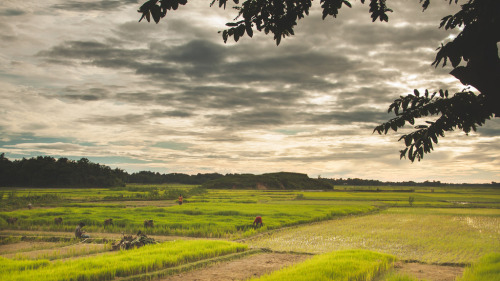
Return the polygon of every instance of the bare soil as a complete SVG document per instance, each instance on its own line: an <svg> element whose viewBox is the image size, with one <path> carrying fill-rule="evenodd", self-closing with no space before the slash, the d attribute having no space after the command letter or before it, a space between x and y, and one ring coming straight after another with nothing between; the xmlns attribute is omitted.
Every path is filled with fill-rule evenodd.
<svg viewBox="0 0 500 281"><path fill-rule="evenodd" d="M89 244L77 243L77 244L61 247L49 249L43 249L24 252L18 253L13 253L2 255L6 258L14 258L18 254L23 257L31 259L36 258L42 258L56 256L64 256L76 254L77 255L88 255L87 253L91 251L104 251L106 245L102 244ZM27 243L26 241L21 243Z"/></svg>
<svg viewBox="0 0 500 281"><path fill-rule="evenodd" d="M293 264L301 262L311 257L310 255L306 255L282 253L263 253L253 255L236 260L234 260L217 264L204 268L167 277L159 280L164 281L222 281L243 280L263 275Z"/></svg>
<svg viewBox="0 0 500 281"><path fill-rule="evenodd" d="M405 274L416 278L420 280L437 281L454 281L455 279L463 274L464 268L462 267L454 266L432 265L416 263L409 263L399 262L395 264L394 269L396 273Z"/></svg>
<svg viewBox="0 0 500 281"><path fill-rule="evenodd" d="M50 248L55 247L59 244L55 242L26 242L22 241L22 242L11 243L11 244L0 245L0 255L7 257L6 255L12 253L16 253L28 251L32 250L36 248Z"/></svg>
<svg viewBox="0 0 500 281"><path fill-rule="evenodd" d="M18 236L29 236L52 237L57 237L74 238L74 232L68 232L46 231L40 231L18 230L0 230L0 236L7 236L11 235ZM147 237L151 237L160 242L165 241L176 240L181 239L185 240L194 239L213 239L218 240L214 238L199 238L195 237L173 236L151 235ZM87 232L86 234L90 235L91 238L103 238L113 240L120 240L123 235L119 233L101 233ZM135 233L126 233L130 235L135 235Z"/></svg>

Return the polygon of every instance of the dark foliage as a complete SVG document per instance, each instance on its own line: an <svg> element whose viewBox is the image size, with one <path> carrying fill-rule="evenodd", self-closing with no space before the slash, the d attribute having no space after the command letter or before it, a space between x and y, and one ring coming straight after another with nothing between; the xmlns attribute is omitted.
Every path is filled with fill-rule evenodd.
<svg viewBox="0 0 500 281"><path fill-rule="evenodd" d="M458 187L462 187L466 188L471 187L478 187L480 186L485 187L500 188L500 183L495 182L480 184L476 184L462 183L458 184L444 183L440 181L431 181L417 182L413 181L393 182L387 181L387 182L376 180L370 180L355 178L348 178L344 179L342 178L336 179L334 178L330 179L324 178L323 180L327 181L336 186L341 186L345 185L352 186L394 186L423 187L444 187L451 186L455 188Z"/></svg>
<svg viewBox="0 0 500 281"><path fill-rule="evenodd" d="M158 184L169 183L187 184L200 185L207 181L223 177L223 175L217 173L213 173L190 175L179 173L163 174L147 171L129 174L121 169L111 169L110 167L91 162L85 158L75 161L64 158L55 159L49 156L40 156L27 159L9 161L3 152L0 156L0 187L90 187L112 187L123 186L127 183Z"/></svg>
<svg viewBox="0 0 500 281"><path fill-rule="evenodd" d="M157 172L143 171L138 172L130 174L127 180L128 183L136 183L157 184L168 183L191 184L202 184L207 181L219 178L223 176L222 174L214 173L201 174L199 173L195 175L190 175L179 173L161 174Z"/></svg>
<svg viewBox="0 0 500 281"><path fill-rule="evenodd" d="M432 65L445 67L449 60L453 68L450 74L460 80L462 84L474 86L481 93L476 95L473 91L464 90L449 97L447 91L439 90L439 96L436 92L429 96L428 89L423 96L415 89L414 95L402 96L390 105L389 112L394 111L396 117L377 127L373 130L385 135L389 129L396 130L405 126L406 122L414 125L417 118L431 117L431 120L424 120L426 124L419 124L415 126L416 130L399 138L404 141L406 148L400 151L400 157L407 157L412 162L416 159L420 161L426 153L430 153L433 149L433 143L437 145L439 137L444 137L444 133L458 129L467 134L483 124L493 116L500 117L500 62L497 45L500 40L500 0L469 0L457 14L444 17L441 21L440 27L445 29L464 28L455 39L441 46ZM426 0L423 5L424 9L428 6L430 0ZM465 66L459 65L466 62Z"/></svg>
<svg viewBox="0 0 500 281"><path fill-rule="evenodd" d="M44 187L107 187L124 185L127 174L123 170L117 169L112 169L106 166L90 162L87 158L83 158L77 161L73 161L66 158L62 158L56 159L49 156L39 156L34 158L11 161L2 153L0 156L0 186Z"/></svg>
<svg viewBox="0 0 500 281"><path fill-rule="evenodd" d="M232 189L259 189L282 190L288 189L299 190L329 190L333 189L333 185L321 179L311 179L305 174L283 172L279 173L271 173L259 175L247 174L229 174L221 178L207 182L202 185L203 188Z"/></svg>

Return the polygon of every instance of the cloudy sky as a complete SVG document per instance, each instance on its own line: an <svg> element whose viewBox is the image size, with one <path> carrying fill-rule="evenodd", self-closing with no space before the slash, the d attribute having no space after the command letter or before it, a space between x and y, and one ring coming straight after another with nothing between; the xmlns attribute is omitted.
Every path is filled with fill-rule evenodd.
<svg viewBox="0 0 500 281"><path fill-rule="evenodd" d="M458 10L456 5L449 6L447 1L434 0L423 14L418 0L387 1L393 10L388 23L371 23L368 5L352 0L353 9L342 8L338 18L322 20L318 1L313 2L314 7L309 17L300 21L294 37L285 39L277 48L271 36L257 34L224 44L218 31L236 16L233 9L209 8L210 1L190 1L158 24L144 22L138 23L141 0L64 0L2 0L0 4L0 149L10 160L41 155L74 159L85 157L92 161L133 172L147 170L163 173L261 173L283 171L307 173L310 177L359 178L395 181L491 182L500 180L500 120L492 120L468 136L459 132L448 133L423 161L412 163L398 157L403 144L398 142L401 132L381 136L373 132L373 127L393 117L387 113L388 106L394 99L420 89L460 91L464 87L448 73L452 68L434 68L430 66L438 46L453 36L453 32L438 29L439 19Z"/></svg>

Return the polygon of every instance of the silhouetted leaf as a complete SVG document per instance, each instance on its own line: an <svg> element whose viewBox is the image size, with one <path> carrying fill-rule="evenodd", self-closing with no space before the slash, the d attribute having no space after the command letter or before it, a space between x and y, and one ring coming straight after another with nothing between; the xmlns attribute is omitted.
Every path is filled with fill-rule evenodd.
<svg viewBox="0 0 500 281"><path fill-rule="evenodd" d="M154 5L151 10L151 15L152 15L155 22L156 23L158 23L160 21L161 15L161 10L160 6Z"/></svg>

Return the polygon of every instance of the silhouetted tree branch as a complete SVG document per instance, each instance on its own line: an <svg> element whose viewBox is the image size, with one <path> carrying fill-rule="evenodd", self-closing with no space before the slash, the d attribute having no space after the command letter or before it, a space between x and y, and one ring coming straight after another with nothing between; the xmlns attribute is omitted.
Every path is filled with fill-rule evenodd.
<svg viewBox="0 0 500 281"><path fill-rule="evenodd" d="M500 61L497 44L500 40L500 0L468 0L461 6L461 10L454 15L448 15L441 20L440 28L453 29L460 27L461 31L455 39L440 47L432 64L436 67L441 64L444 68L450 60L453 69L450 74L460 80L462 84L475 87L481 94L476 94L468 90L457 93L450 98L447 91L440 90L429 97L428 89L422 97L416 89L414 95L402 96L394 101L389 108L389 112L393 111L396 117L376 127L374 131L385 134L390 130L396 131L408 123L415 126L415 119L430 117L432 120L424 120L428 125L417 125L414 131L401 137L407 147L401 151L401 158L408 156L409 161L421 160L425 153L431 152L433 148L432 143L437 143L439 137L443 137L445 132L452 131L457 128L467 133L483 125L485 121L493 116L500 117ZM236 41L246 34L251 38L255 29L266 34L272 33L278 46L283 38L293 35L298 21L308 15L313 0L248 0L244 1L232 0L238 6L232 7L238 12L233 22L226 23L228 29L221 31L225 43L231 36ZM139 10L142 15L139 21L145 18L149 22L151 18L157 23L171 10L176 10L181 5L187 4L187 0L149 0L142 5ZM372 20L388 21L388 13L393 11L386 4L387 0L369 0L369 10ZM348 0L320 0L323 20L329 16L336 17L343 6L352 7ZM212 0L211 7L217 3L220 8L225 8L229 0ZM430 0L419 0L424 11L429 7ZM452 4L457 4L459 0L445 0ZM359 0L363 5L366 0Z"/></svg>

